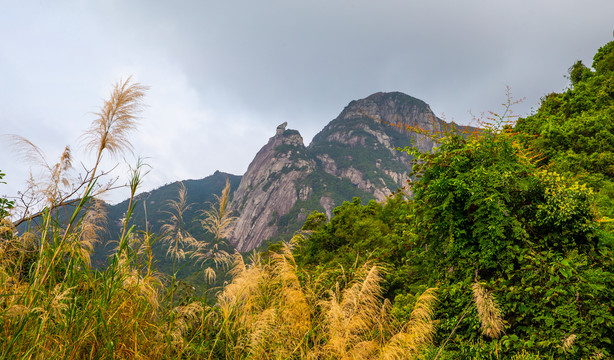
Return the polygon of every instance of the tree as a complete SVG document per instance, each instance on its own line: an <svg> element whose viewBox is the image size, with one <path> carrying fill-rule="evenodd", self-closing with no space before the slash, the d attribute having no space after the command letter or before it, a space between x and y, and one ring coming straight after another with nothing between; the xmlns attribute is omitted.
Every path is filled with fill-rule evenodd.
<svg viewBox="0 0 614 360"><path fill-rule="evenodd" d="M569 70L569 77L572 84L572 85L576 85L576 84L590 76L592 73L579 59Z"/></svg>
<svg viewBox="0 0 614 360"><path fill-rule="evenodd" d="M614 71L614 40L605 45L600 48L597 52L593 58L593 62L592 67L599 73L603 73L607 72Z"/></svg>

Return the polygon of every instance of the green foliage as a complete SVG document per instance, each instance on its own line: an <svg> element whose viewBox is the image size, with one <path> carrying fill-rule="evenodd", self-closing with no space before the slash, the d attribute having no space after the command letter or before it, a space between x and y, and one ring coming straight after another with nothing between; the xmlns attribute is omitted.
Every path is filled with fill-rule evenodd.
<svg viewBox="0 0 614 360"><path fill-rule="evenodd" d="M607 348L614 331L614 317L609 304L612 297L612 250L601 243L593 206L593 193L588 187L559 174L540 168L530 160L515 134L504 130L466 139L459 136L450 136L443 141L436 153L422 155L423 167L420 179L414 183L416 249L422 249L409 254L427 270L429 281L441 287L445 312L438 315L446 319L441 328L445 334L461 323L456 336L466 342L477 341L474 320L461 322L460 317L466 307L468 288L474 279L484 280L500 300L508 327L505 336L484 348L511 353L527 347L555 357L561 354L561 339L574 335L574 353L583 356ZM603 324L598 328L591 324Z"/></svg>
<svg viewBox="0 0 614 360"><path fill-rule="evenodd" d="M601 47L597 52L593 58L593 62L592 67L599 73L609 72L614 70L614 41Z"/></svg>
<svg viewBox="0 0 614 360"><path fill-rule="evenodd" d="M9 214L9 210L13 208L14 204L14 202L2 197L0 197L0 220L8 216ZM5 174L0 171L0 184L6 184L5 182L1 181Z"/></svg>
<svg viewBox="0 0 614 360"><path fill-rule="evenodd" d="M575 85L580 82L586 79L591 75L592 75L591 71L581 62L583 61L577 61L569 70L569 77L572 84L573 85Z"/></svg>
<svg viewBox="0 0 614 360"><path fill-rule="evenodd" d="M608 79L604 74L593 74L579 63L571 70L575 85L565 94L547 96L539 111L531 118L521 119L515 127L508 120L510 101L502 115L493 114L485 123L489 128L471 136L452 134L441 139L437 152L430 154L406 148L415 158L412 186L413 199L406 201L399 197L382 204L370 202L364 206L358 198L335 209L332 220L322 224L322 214L313 213L303 229L311 232L297 251L298 262L310 273L321 274L321 282L351 281L357 265L371 259L387 264L389 273L384 289L385 296L394 301L393 314L401 319L409 317L417 293L436 285L440 290L438 344L429 354L428 358L535 358L536 354L546 358L585 358L611 355L614 321L613 234L603 223L603 212L612 205L612 188L609 173L611 125ZM484 318L484 303L498 304L505 333L489 338L481 333L485 322L497 320ZM490 299L478 304L474 294L478 281ZM583 133L582 141L574 140ZM575 125L570 118L582 122Z"/></svg>
<svg viewBox="0 0 614 360"><path fill-rule="evenodd" d="M596 203L603 225L608 226L609 219L614 218L613 187L614 189L614 73L612 69L614 58L614 42L610 42L598 50L593 63L594 72L578 62L570 69L570 77L573 87L560 94L552 93L543 98L540 107L536 113L524 119L520 119L514 129L520 134L523 144L534 152L540 166L548 168L570 178L574 178L590 186L596 194Z"/></svg>
<svg viewBox="0 0 614 360"><path fill-rule="evenodd" d="M331 220L323 224L326 215L315 212L308 217L303 229L311 233L296 251L297 263L310 271L326 274L322 281L330 286L340 279L344 282L351 281L358 266L367 261L383 264L389 270L383 275L386 281L382 286L385 295L391 299L398 293L404 293L414 282L414 277L418 276L418 269L406 261L405 255L411 245L412 233L407 220L411 205L399 195L382 204L372 200L363 205L358 197L351 202L345 202L335 209ZM411 291L421 292L427 289L418 285Z"/></svg>
<svg viewBox="0 0 614 360"><path fill-rule="evenodd" d="M555 174L538 169L520 154L509 134L502 133L495 136L465 139L459 136L451 136L442 143L437 153L422 158L426 161L421 179L414 184L417 231L420 235L420 244L428 248L440 262L461 268L469 267L471 272L477 270L486 274L492 271L513 270L516 262L515 253L503 258L507 249L529 245L539 249L557 247L563 251L580 246L592 248L596 244L590 235L593 214L591 209L590 192L587 188L568 181Z"/></svg>
<svg viewBox="0 0 614 360"><path fill-rule="evenodd" d="M309 231L317 230L326 223L327 219L328 220L325 214L315 211L313 213L308 216L302 228L302 230Z"/></svg>

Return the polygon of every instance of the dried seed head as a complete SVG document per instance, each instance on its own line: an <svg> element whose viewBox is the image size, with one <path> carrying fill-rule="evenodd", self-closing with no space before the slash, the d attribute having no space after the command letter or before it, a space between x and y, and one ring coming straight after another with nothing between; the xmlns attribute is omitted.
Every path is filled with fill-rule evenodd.
<svg viewBox="0 0 614 360"><path fill-rule="evenodd" d="M503 333L504 325L501 311L498 305L495 301L491 293L482 286L479 282L475 282L473 285L474 300L478 311L478 316L482 325L482 333L486 336L493 338L499 338Z"/></svg>

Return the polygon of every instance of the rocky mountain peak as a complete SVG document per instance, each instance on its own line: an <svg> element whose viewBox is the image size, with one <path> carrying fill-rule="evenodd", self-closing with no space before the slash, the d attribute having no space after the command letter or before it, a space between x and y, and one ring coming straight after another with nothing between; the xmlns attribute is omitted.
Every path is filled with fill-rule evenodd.
<svg viewBox="0 0 614 360"><path fill-rule="evenodd" d="M339 117L343 119L350 119L360 117L365 115L380 120L391 122L406 122L413 115L417 113L432 113L430 107L423 101L399 92L378 92L360 100L352 101L342 112Z"/></svg>
<svg viewBox="0 0 614 360"><path fill-rule="evenodd" d="M442 127L443 121L437 118L428 104L421 100L399 92L378 92L360 100L352 101L342 112L337 119L344 120L349 120L358 119L366 117L386 125L398 132L406 135L410 133L412 128L417 128L432 133L441 131ZM429 150L432 144L428 144L420 150Z"/></svg>
<svg viewBox="0 0 614 360"><path fill-rule="evenodd" d="M241 252L248 251L260 246L264 240L283 234L290 234L299 229L308 214L315 210L323 212L330 217L335 206L357 195L366 201L372 199L383 201L398 189L404 187L411 171L411 156L395 149L412 145L423 151L431 151L434 145L433 139L423 134L422 130L433 133L442 131L446 123L436 117L428 105L420 100L399 92L379 92L360 100L352 101L339 115L314 137L309 147L304 147L303 138L297 130L287 129L287 121L276 127L275 134L258 153L250 165L233 197L231 208L239 215L230 242Z"/></svg>
<svg viewBox="0 0 614 360"><path fill-rule="evenodd" d="M230 243L240 251L248 251L260 245L262 241L276 234L278 229L274 224L279 216L287 213L297 201L299 195L296 189L296 181L312 171L315 165L314 161L308 159L302 136L297 130L286 129L287 123L283 123L277 127L275 135L269 139L268 143L258 152L250 165L233 197L231 204L231 210L240 215L235 224L235 230L229 238Z"/></svg>
<svg viewBox="0 0 614 360"><path fill-rule="evenodd" d="M276 131L276 135L282 135L284 132L287 126L287 122L284 122L277 127Z"/></svg>

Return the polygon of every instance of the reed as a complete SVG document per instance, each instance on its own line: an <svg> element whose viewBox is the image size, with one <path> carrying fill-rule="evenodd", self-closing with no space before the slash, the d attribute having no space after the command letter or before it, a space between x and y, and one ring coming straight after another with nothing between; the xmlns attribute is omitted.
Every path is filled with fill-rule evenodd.
<svg viewBox="0 0 614 360"><path fill-rule="evenodd" d="M476 281L472 286L475 304L478 312L478 317L481 323L481 329L483 334L491 338L498 338L503 334L504 328L504 323L501 310L491 293L486 289L485 289L483 285Z"/></svg>

